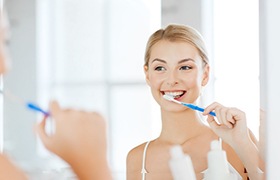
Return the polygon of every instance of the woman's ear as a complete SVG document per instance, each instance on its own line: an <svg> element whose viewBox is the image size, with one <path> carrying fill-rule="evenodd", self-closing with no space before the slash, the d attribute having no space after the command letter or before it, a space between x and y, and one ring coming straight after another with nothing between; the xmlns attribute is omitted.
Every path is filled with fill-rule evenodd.
<svg viewBox="0 0 280 180"><path fill-rule="evenodd" d="M204 86L208 83L209 79L210 68L208 64L206 64L204 68L204 70L202 80L201 85Z"/></svg>
<svg viewBox="0 0 280 180"><path fill-rule="evenodd" d="M149 74L148 67L147 65L144 65L144 70L146 83L150 86Z"/></svg>

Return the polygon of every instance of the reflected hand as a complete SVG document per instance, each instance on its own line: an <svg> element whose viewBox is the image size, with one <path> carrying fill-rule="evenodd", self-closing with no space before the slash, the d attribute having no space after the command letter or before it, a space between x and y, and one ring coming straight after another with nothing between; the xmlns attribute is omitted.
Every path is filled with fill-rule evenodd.
<svg viewBox="0 0 280 180"><path fill-rule="evenodd" d="M73 110L65 110L60 108L57 102L52 102L50 106L50 113L53 119L55 126L55 132L50 135L47 134L45 130L46 120L48 119L44 118L37 126L37 131L42 141L46 148L59 156L71 165L72 168L77 175L79 179L112 179L107 162L106 147L107 143L106 138L106 132L105 121L99 114L92 112L88 112Z"/></svg>
<svg viewBox="0 0 280 180"><path fill-rule="evenodd" d="M72 162L74 157L84 158L85 155L87 159L95 152L91 152L94 150L97 155L98 153L100 157L106 156L106 131L105 122L103 118L97 113L72 110L65 110L60 108L57 102L52 102L50 105L50 112L55 125L55 132L50 135L46 134L45 128L46 122L48 119L44 118L41 123L37 125L37 131L42 141L46 148L61 157L68 162Z"/></svg>

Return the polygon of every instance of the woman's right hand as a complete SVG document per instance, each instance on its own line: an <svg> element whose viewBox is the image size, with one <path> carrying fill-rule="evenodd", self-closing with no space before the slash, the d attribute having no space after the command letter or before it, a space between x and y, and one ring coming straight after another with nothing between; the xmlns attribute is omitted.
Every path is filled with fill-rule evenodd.
<svg viewBox="0 0 280 180"><path fill-rule="evenodd" d="M216 118L212 117L214 116L208 115L208 116L207 120L211 128L216 134L233 147L236 147L241 145L242 144L247 144L250 139L249 133L246 121L246 114L242 111L236 108L234 108L226 107L220 104L215 102L208 106L205 110L203 114L206 115L210 113L211 111L215 111L216 115Z"/></svg>

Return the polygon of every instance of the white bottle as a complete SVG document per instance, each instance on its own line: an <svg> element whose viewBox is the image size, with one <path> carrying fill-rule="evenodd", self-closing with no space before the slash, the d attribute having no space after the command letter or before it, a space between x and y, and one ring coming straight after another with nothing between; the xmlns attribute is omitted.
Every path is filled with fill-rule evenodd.
<svg viewBox="0 0 280 180"><path fill-rule="evenodd" d="M196 178L194 170L191 159L189 156L189 155L184 154L182 149L181 146L177 145L176 145L172 147L171 148L170 150L171 158L169 162L169 166L174 180L196 180Z"/></svg>
<svg viewBox="0 0 280 180"><path fill-rule="evenodd" d="M222 151L221 143L217 140L215 140L211 142L211 149L208 153L208 168L206 172L205 171L204 179L207 180L234 180L238 178L233 174L230 173L227 160L226 153L223 149Z"/></svg>

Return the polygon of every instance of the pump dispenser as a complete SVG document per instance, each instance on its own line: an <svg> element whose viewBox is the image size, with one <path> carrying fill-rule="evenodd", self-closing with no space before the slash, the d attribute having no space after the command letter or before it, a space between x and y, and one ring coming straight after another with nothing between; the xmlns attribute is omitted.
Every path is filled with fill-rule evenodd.
<svg viewBox="0 0 280 180"><path fill-rule="evenodd" d="M169 162L169 166L174 180L196 180L196 178L194 170L190 156L183 153L181 146L177 145L176 145L172 147L171 148L170 150L171 158Z"/></svg>
<svg viewBox="0 0 280 180"><path fill-rule="evenodd" d="M215 140L211 142L211 148L209 152L208 153L208 168L206 172L205 173L205 177L204 175L205 180L236 180L237 178L235 175L230 173L227 160L226 153L223 149L222 151L221 143L217 140Z"/></svg>

